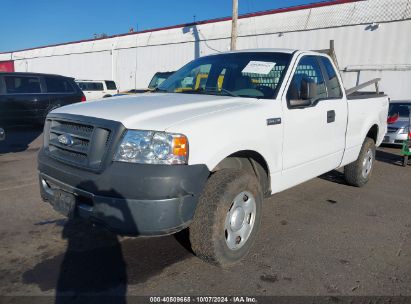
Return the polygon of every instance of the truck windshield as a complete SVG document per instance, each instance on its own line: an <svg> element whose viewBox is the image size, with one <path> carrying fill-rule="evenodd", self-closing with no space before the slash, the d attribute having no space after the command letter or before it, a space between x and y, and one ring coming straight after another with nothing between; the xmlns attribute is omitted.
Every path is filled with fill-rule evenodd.
<svg viewBox="0 0 411 304"><path fill-rule="evenodd" d="M173 72L159 72L155 74L151 80L148 86L148 88L153 89L157 88L160 84L164 82L169 76L173 74Z"/></svg>
<svg viewBox="0 0 411 304"><path fill-rule="evenodd" d="M190 93L216 95L234 96L263 99L275 99L282 82L292 56L291 54L270 52L245 52L243 53L231 53L208 56L197 59L189 63L176 72L161 84L157 90L172 93Z"/></svg>

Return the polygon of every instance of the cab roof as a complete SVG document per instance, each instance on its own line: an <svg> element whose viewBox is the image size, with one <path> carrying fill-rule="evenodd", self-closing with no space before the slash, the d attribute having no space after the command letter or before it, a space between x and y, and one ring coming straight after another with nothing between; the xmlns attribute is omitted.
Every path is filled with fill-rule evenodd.
<svg viewBox="0 0 411 304"><path fill-rule="evenodd" d="M272 52L273 53L281 53L292 54L299 50L294 49L276 48L255 48L253 49L247 49L231 51L227 52L228 53L246 53L263 52L268 53Z"/></svg>

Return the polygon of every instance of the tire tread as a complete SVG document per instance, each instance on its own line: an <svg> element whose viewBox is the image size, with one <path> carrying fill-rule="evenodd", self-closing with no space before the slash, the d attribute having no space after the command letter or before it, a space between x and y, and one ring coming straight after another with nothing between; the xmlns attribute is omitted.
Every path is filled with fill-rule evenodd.
<svg viewBox="0 0 411 304"><path fill-rule="evenodd" d="M255 176L248 173L242 170L230 169L222 169L211 175L205 186L199 200L193 221L189 228L189 233L192 249L199 258L209 263L224 267L229 265L235 262L226 257L220 249L218 245L219 241L216 236L216 231L218 231L219 224L218 220L220 212L226 212L225 206L222 202L226 197L227 189L231 187L240 179L248 179L253 185L250 186L257 186L262 201L262 191ZM258 228L259 221L256 217L256 221L254 229Z"/></svg>
<svg viewBox="0 0 411 304"><path fill-rule="evenodd" d="M344 169L344 174L346 182L351 186L360 187L364 186L368 181L372 173L373 168L367 178L362 177L362 162L369 148L373 149L374 157L375 162L375 143L373 139L367 137L364 141L357 160L354 162L345 166Z"/></svg>

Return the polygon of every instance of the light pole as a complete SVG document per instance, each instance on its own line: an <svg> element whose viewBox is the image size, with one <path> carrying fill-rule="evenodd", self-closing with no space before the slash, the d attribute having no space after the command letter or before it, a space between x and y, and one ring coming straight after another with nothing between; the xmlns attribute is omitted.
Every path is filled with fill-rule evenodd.
<svg viewBox="0 0 411 304"><path fill-rule="evenodd" d="M231 44L230 49L232 50L236 50L237 42L237 29L238 11L238 0L232 0L232 19L231 38Z"/></svg>

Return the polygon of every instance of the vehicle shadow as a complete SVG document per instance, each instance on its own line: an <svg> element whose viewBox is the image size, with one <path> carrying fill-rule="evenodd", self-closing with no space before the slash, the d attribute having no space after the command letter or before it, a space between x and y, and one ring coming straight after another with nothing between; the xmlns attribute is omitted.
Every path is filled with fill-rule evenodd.
<svg viewBox="0 0 411 304"><path fill-rule="evenodd" d="M402 156L398 154L388 152L384 150L380 149L379 148L376 152L376 160L382 162L398 166L402 166ZM340 184L344 185L348 185L346 181L345 180L344 173L340 172L336 170L332 170L318 177L321 179Z"/></svg>
<svg viewBox="0 0 411 304"><path fill-rule="evenodd" d="M23 282L27 284L37 284L41 290L55 290L55 303L127 303L127 285L142 283L154 276L159 274L167 267L191 257L193 253L189 252L185 232L180 232L176 237L170 236L146 238L120 237L99 226L94 225L87 221L78 219L69 219L64 223L62 238L67 240L67 247L64 253L44 260L38 264L32 269L23 274ZM121 225L126 221L130 227L136 227L130 209L124 204L116 218L110 218L114 226ZM76 188L97 190L94 184L88 182L83 184L79 184ZM49 220L42 222L46 225L58 225L62 222ZM110 189L111 196L121 198L120 194Z"/></svg>
<svg viewBox="0 0 411 304"><path fill-rule="evenodd" d="M67 240L67 248L61 264L56 289L56 299L55 303L73 303L81 301L89 303L94 301L99 302L104 298L106 302L109 297L116 303L126 303L127 285L128 278L126 268L126 263L123 256L122 248L117 235L103 229L93 229L91 222L81 220L69 219L62 232L62 238ZM136 225L132 220L131 212L124 203L122 208L118 210L122 213L108 219L117 226L121 226L122 222L126 222L136 229ZM91 180L77 184L76 188L81 189L86 189L93 193L98 193L98 188ZM113 197L122 198L120 194L112 190L110 192Z"/></svg>
<svg viewBox="0 0 411 304"><path fill-rule="evenodd" d="M42 139L40 135L42 134L43 130L42 126L19 126L11 127L3 126L6 133L6 137L4 141L0 141L0 154L20 152L24 151L28 149L39 149L42 143Z"/></svg>
<svg viewBox="0 0 411 304"><path fill-rule="evenodd" d="M402 166L402 156L398 154L393 153L383 150L380 149L376 151L376 160L379 161L390 164L398 166Z"/></svg>
<svg viewBox="0 0 411 304"><path fill-rule="evenodd" d="M89 303L100 302L101 299L111 297L115 303L126 303L127 281L126 264L123 257L122 249L117 236L105 230L94 227L89 223L81 220L69 220L63 228L62 238L67 239L67 248L59 268L59 272L55 288L55 303Z"/></svg>
<svg viewBox="0 0 411 304"><path fill-rule="evenodd" d="M319 178L328 181L344 185L348 185L346 181L343 173L336 170L333 170L319 176Z"/></svg>

